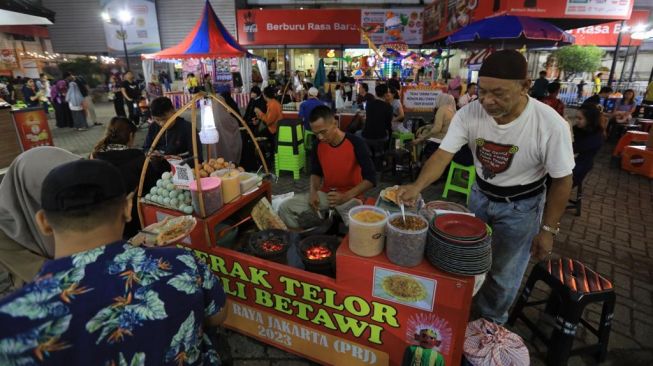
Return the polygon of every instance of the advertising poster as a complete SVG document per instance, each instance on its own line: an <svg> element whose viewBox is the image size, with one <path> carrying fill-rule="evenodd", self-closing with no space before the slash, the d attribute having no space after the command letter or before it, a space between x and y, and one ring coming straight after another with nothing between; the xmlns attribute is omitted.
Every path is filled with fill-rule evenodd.
<svg viewBox="0 0 653 366"><path fill-rule="evenodd" d="M621 29L621 21L615 21L606 23L569 30L567 31L575 37L575 44L580 45L615 46ZM649 10L633 10L630 19L626 21L625 25L629 27L635 27L640 24L648 24ZM627 32L622 34L622 45L639 46L642 40L630 39L630 33Z"/></svg>
<svg viewBox="0 0 653 366"><path fill-rule="evenodd" d="M54 146L51 132L48 125L48 118L43 108L28 108L11 112L16 131L22 150L25 151L35 147L44 146Z"/></svg>
<svg viewBox="0 0 653 366"><path fill-rule="evenodd" d="M568 17L575 18L624 20L630 18L631 12L634 4L634 0L503 0L508 4L503 10L512 15L521 15L546 18L563 18Z"/></svg>
<svg viewBox="0 0 653 366"><path fill-rule="evenodd" d="M362 29L368 32L370 39L377 45L385 43L403 42L409 44L421 44L423 39L423 22L422 13L423 9L419 8L403 8L399 9L365 9L361 10L361 15L360 22ZM360 43L366 43L361 37Z"/></svg>
<svg viewBox="0 0 653 366"><path fill-rule="evenodd" d="M427 86L422 85L418 86L407 86L402 89L402 103L406 112L432 112L435 106L438 95L447 90L445 87L437 86Z"/></svg>
<svg viewBox="0 0 653 366"><path fill-rule="evenodd" d="M275 9L265 10L247 9L245 10L238 10L237 15L238 40L241 45L279 45L283 44L304 45L327 44L360 44L360 10L356 9L321 10L315 9L298 10L290 9Z"/></svg>
<svg viewBox="0 0 653 366"><path fill-rule="evenodd" d="M126 42L128 55L137 55L143 53L152 53L161 50L161 44L158 29L158 24L155 4L155 0L131 0L126 7L125 2L120 0L101 0L102 12L108 14L112 22L103 22L107 46L110 54L117 55L124 54L123 43L120 33L121 27L119 15L121 11L126 10L130 13L132 18L130 22L123 25L126 32Z"/></svg>
<svg viewBox="0 0 653 366"><path fill-rule="evenodd" d="M435 0L424 8L424 25L425 29L424 42L426 43L438 40L443 38L475 21L480 20L495 14L500 14L502 10L500 6L503 2L496 0L489 1L469 0Z"/></svg>
<svg viewBox="0 0 653 366"><path fill-rule="evenodd" d="M434 0L432 4L424 8L423 15L424 32L423 36L425 40L431 39L438 36L441 32L443 21L445 17L445 5L447 0Z"/></svg>

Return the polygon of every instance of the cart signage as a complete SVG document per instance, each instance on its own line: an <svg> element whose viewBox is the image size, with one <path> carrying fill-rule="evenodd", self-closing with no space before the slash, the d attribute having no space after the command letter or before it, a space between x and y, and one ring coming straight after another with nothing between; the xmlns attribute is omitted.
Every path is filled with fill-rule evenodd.
<svg viewBox="0 0 653 366"><path fill-rule="evenodd" d="M439 86L407 86L402 89L402 102L405 111L412 112L432 112L435 107L437 98L444 90L446 88Z"/></svg>
<svg viewBox="0 0 653 366"><path fill-rule="evenodd" d="M373 260L356 256L348 250L348 244L343 243L338 251L337 280L222 248L207 249L195 245L178 247L191 250L219 277L228 296L226 326L252 337L323 364L338 365L413 365L416 357L424 353L440 361L439 365L452 365L460 362L473 281L468 282L453 278L433 279L433 268L424 262L416 271L392 265L385 260ZM420 334L431 334L432 344L425 349L420 344ZM403 293L405 283L415 284L417 290L411 294ZM442 296L436 297L436 285Z"/></svg>

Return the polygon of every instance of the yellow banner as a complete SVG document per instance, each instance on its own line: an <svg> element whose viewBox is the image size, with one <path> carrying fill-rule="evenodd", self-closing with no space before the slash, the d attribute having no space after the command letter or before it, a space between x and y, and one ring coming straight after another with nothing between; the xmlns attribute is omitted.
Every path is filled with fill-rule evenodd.
<svg viewBox="0 0 653 366"><path fill-rule="evenodd" d="M389 365L389 355L369 347L304 326L298 323L243 304L239 302L228 299L227 303L228 315L225 324L230 327L270 344L277 344L281 348L305 355L311 355L314 360L323 363L333 365L378 365L382 366Z"/></svg>

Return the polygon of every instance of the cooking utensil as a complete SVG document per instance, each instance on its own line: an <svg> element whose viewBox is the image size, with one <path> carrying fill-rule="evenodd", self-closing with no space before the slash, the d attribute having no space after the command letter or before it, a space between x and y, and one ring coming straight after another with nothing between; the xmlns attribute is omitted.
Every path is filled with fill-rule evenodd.
<svg viewBox="0 0 653 366"><path fill-rule="evenodd" d="M402 203L401 201L400 206L403 222L406 223L405 208L403 201Z"/></svg>
<svg viewBox="0 0 653 366"><path fill-rule="evenodd" d="M252 216L250 215L233 225L224 229L220 230L217 235L217 237L218 239L224 236L227 232L240 225L252 219Z"/></svg>

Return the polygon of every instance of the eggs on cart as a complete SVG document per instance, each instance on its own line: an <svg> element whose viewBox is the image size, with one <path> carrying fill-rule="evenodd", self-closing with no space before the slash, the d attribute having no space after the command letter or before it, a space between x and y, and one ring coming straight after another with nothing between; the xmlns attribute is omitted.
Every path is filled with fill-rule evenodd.
<svg viewBox="0 0 653 366"><path fill-rule="evenodd" d="M179 189L172 182L172 174L169 172L165 172L160 179L158 179L156 184L144 197L145 200L159 205L189 214L193 214L192 200L190 191Z"/></svg>
<svg viewBox="0 0 653 366"><path fill-rule="evenodd" d="M233 169L242 172L244 171L244 168L240 167L233 163L225 161L225 158L218 158L216 159L211 159L201 165L199 173L201 178L208 177L213 173L220 170L227 169Z"/></svg>

